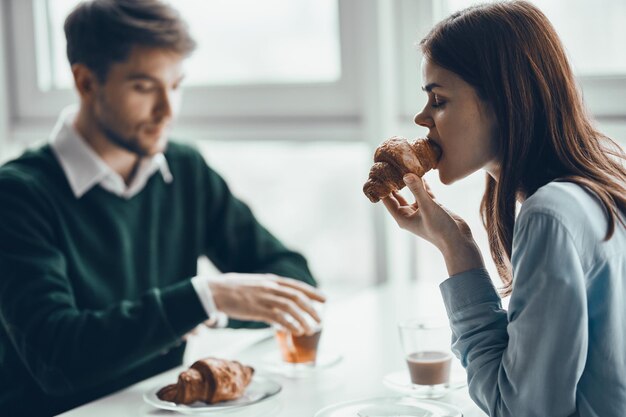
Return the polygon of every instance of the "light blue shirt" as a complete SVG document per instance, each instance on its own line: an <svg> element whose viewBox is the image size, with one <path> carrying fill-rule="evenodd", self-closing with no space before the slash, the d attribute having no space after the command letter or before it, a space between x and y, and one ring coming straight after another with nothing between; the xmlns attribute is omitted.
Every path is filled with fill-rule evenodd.
<svg viewBox="0 0 626 417"><path fill-rule="evenodd" d="M508 311L503 310L498 296L486 270L472 270L450 277L440 285L453 331L453 349L467 370L470 396L489 416L541 417L579 416L584 417L626 417L626 228L617 222L614 236L608 241L604 241L607 230L607 218L598 200L580 186L565 182L552 182L541 188L523 203L515 225L512 253L513 288Z"/></svg>

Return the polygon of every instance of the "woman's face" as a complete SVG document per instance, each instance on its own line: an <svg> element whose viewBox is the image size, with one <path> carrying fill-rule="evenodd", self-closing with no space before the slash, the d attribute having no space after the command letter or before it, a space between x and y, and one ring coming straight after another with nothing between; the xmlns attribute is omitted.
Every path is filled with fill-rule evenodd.
<svg viewBox="0 0 626 417"><path fill-rule="evenodd" d="M428 94L428 101L424 109L415 116L415 123L429 129L428 137L442 148L442 156L437 167L440 179L445 184L450 184L469 175L482 168L486 169L493 178L498 179L499 165L496 160L497 150L497 126L495 113L490 105L479 98L475 89L456 74L439 66L425 58L422 63L423 90Z"/></svg>

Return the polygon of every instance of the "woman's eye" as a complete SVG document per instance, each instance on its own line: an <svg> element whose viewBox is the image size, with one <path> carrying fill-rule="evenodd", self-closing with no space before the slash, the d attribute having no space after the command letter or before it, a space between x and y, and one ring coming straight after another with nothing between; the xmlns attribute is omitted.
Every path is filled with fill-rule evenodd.
<svg viewBox="0 0 626 417"><path fill-rule="evenodd" d="M445 103L435 94L433 99L433 103L431 105L432 108L438 108L442 107Z"/></svg>

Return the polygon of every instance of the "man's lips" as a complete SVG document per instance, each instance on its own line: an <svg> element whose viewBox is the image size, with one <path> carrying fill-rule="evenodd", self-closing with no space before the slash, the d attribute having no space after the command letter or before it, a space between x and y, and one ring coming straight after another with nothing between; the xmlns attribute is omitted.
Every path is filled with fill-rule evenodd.
<svg viewBox="0 0 626 417"><path fill-rule="evenodd" d="M163 134L163 132L165 132L168 127L167 125L161 125L163 126L159 126L145 127L144 130L148 135L154 136Z"/></svg>

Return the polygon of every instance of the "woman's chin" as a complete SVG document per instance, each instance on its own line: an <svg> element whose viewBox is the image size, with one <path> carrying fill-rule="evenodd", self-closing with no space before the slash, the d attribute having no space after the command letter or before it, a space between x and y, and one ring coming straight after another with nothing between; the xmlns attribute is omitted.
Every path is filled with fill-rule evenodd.
<svg viewBox="0 0 626 417"><path fill-rule="evenodd" d="M438 170L440 182L446 185L449 185L456 181L456 178L450 176L444 171Z"/></svg>

